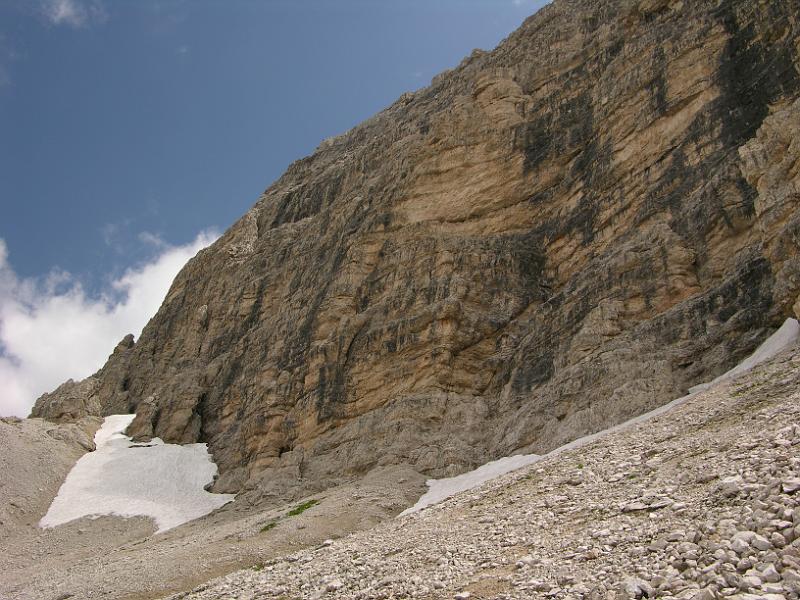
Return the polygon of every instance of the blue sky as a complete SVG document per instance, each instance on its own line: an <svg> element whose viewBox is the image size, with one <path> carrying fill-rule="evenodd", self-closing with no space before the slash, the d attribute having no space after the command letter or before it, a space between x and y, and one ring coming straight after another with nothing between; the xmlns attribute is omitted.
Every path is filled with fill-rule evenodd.
<svg viewBox="0 0 800 600"><path fill-rule="evenodd" d="M25 352L8 332L16 326L11 313L33 319L19 336L30 338L46 301L71 297L85 307L102 307L110 316L133 292L122 283L155 267L167 253L192 251L232 224L291 162L312 152L321 140L344 131L393 102L403 92L426 86L437 72L456 65L474 48L491 49L546 2L533 0L0 0L0 356L19 368ZM170 278L164 275L149 293L162 297ZM57 312L40 326L63 331Z"/></svg>
<svg viewBox="0 0 800 600"><path fill-rule="evenodd" d="M311 152L322 139L345 130L391 103L401 93L426 85L435 73L455 65L475 47L492 48L541 3L506 0L158 0L0 0L0 132L0 236L6 241L15 270L22 276L39 275L57 266L79 276L93 289L103 280L154 249L140 238L142 231L172 243L186 243L204 228L226 229L292 161Z"/></svg>

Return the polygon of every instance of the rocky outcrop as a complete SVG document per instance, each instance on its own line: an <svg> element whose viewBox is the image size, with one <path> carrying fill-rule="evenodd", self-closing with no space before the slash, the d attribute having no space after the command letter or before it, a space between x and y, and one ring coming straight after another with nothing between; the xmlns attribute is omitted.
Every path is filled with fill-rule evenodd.
<svg viewBox="0 0 800 600"><path fill-rule="evenodd" d="M475 52L458 67L437 77L429 88L407 94L383 112L296 162L220 240L191 260L176 279L160 310L117 366L99 376L101 411L135 410L138 415L129 433L177 442L207 441L221 470L216 491L251 490L255 497L319 488L385 464L405 464L439 477L518 450L541 452L654 407L733 366L790 313L799 293L796 148L799 10L796 3L747 0L558 0L529 19L493 52Z"/></svg>
<svg viewBox="0 0 800 600"><path fill-rule="evenodd" d="M100 382L97 378L92 376L78 382L71 379L64 383L52 392L43 394L36 402L31 413L31 418L45 418L52 421L75 422L89 415L100 415L102 411L102 403L96 392L100 386Z"/></svg>
<svg viewBox="0 0 800 600"><path fill-rule="evenodd" d="M75 423L89 416L97 416L128 412L127 394L128 370L127 360L134 345L133 335L127 335L115 348L104 367L97 373L79 382L69 380L50 393L43 394L36 402L32 410L31 417L70 423Z"/></svg>

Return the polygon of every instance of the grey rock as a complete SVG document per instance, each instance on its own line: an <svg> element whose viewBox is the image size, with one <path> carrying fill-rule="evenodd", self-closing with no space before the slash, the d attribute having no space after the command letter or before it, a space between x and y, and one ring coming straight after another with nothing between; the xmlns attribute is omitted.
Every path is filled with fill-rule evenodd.
<svg viewBox="0 0 800 600"><path fill-rule="evenodd" d="M781 581L781 576L772 564L769 564L766 568L761 571L761 578L764 582L775 583Z"/></svg>
<svg viewBox="0 0 800 600"><path fill-rule="evenodd" d="M721 480L718 486L719 491L723 496L730 497L738 495L743 491L744 483L742 477L738 475L727 477Z"/></svg>
<svg viewBox="0 0 800 600"><path fill-rule="evenodd" d="M757 550L764 551L771 550L773 547L772 543L761 535L755 535L750 543L752 547L756 548Z"/></svg>
<svg viewBox="0 0 800 600"><path fill-rule="evenodd" d="M747 542L740 538L737 538L732 541L731 548L737 554L741 556L750 551L750 546Z"/></svg>
<svg viewBox="0 0 800 600"><path fill-rule="evenodd" d="M788 478L783 481L782 485L782 489L784 493L791 494L795 494L800 488L800 478Z"/></svg>

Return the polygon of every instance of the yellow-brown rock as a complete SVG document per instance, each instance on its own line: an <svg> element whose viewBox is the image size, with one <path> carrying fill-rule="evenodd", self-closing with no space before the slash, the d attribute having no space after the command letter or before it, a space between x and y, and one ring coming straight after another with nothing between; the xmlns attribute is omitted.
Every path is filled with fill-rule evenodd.
<svg viewBox="0 0 800 600"><path fill-rule="evenodd" d="M799 4L750 0L558 0L528 20L493 52L475 52L459 66L344 135L324 142L312 156L296 162L220 240L188 263L138 342L102 379L102 411L137 410L131 433L179 442L207 441L221 469L218 491L246 489L265 497L321 487L381 465L405 463L433 476L447 475L517 450L544 451L657 406L734 365L790 313L800 291L798 252Z"/></svg>

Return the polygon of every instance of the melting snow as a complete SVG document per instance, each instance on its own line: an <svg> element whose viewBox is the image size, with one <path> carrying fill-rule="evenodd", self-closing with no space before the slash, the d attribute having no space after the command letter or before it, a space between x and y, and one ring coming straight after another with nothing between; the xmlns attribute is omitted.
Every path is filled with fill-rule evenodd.
<svg viewBox="0 0 800 600"><path fill-rule="evenodd" d="M506 457L485 464L472 471L454 477L436 480L432 479L427 481L428 491L420 498L416 504L403 512L400 516L416 512L431 505L436 504L458 493L472 489L485 482L538 461L542 456L531 454Z"/></svg>
<svg viewBox="0 0 800 600"><path fill-rule="evenodd" d="M97 517L103 515L126 517L142 516L154 518L160 533L204 515L233 500L234 494L212 494L203 490L204 486L212 481L217 469L204 444L177 445L165 444L158 438L153 439L148 446L134 446L131 440L122 433L136 415L114 415L107 417L95 436L96 450L83 456L71 470L46 514L40 522L40 527L53 527L83 517Z"/></svg>
<svg viewBox="0 0 800 600"><path fill-rule="evenodd" d="M402 512L399 516L410 514L438 503L458 493L475 488L489 480L568 450L583 446L609 434L650 419L665 412L682 403L696 394L737 376L770 359L800 340L800 322L790 317L777 331L758 347L753 354L732 369L708 383L700 384L691 388L688 395L678 398L665 405L610 428L572 441L544 455L529 454L502 458L488 463L474 470L455 477L437 480L432 479L427 481L428 491L411 507Z"/></svg>

